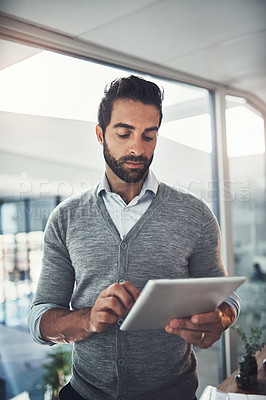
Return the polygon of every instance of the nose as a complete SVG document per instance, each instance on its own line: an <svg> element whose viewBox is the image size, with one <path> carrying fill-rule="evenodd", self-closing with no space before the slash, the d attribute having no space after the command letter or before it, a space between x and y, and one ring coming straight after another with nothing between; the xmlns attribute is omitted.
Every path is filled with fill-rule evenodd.
<svg viewBox="0 0 266 400"><path fill-rule="evenodd" d="M132 140L130 147L130 154L132 154L136 156L139 156L143 154L144 152L144 148L142 140L142 137L135 137Z"/></svg>

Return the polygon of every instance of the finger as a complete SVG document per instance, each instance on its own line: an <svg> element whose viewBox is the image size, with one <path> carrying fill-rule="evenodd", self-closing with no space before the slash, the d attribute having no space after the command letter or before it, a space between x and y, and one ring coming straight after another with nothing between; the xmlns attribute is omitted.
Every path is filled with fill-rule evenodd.
<svg viewBox="0 0 266 400"><path fill-rule="evenodd" d="M127 310L131 308L135 301L134 297L131 294L122 284L116 283L110 286L104 291L102 293L103 297L116 297Z"/></svg>
<svg viewBox="0 0 266 400"><path fill-rule="evenodd" d="M213 345L213 343L214 343L220 339L220 334L216 332L201 332L200 336L197 338L197 342L193 343L193 344L202 349L206 349Z"/></svg>
<svg viewBox="0 0 266 400"><path fill-rule="evenodd" d="M172 328L169 324L165 328L166 332L169 333L177 335L183 338L186 342L196 346L202 349L205 349L209 347L220 338L220 334L215 332L203 332L194 330L176 329Z"/></svg>
<svg viewBox="0 0 266 400"><path fill-rule="evenodd" d="M172 329L177 330L188 330L202 333L203 331L208 332L212 332L216 333L221 331L222 329L220 325L220 324L215 323L197 324L191 322L190 319L174 319L169 322L169 325Z"/></svg>
<svg viewBox="0 0 266 400"><path fill-rule="evenodd" d="M194 324L189 320L191 319L187 319L183 318L185 319L174 319L169 322L169 324L172 328L177 329L197 329Z"/></svg>
<svg viewBox="0 0 266 400"><path fill-rule="evenodd" d="M101 299L97 302L96 309L97 312L105 311L111 313L119 318L121 318L121 316L123 316L128 312L128 308L123 305L119 299L115 296L110 296Z"/></svg>
<svg viewBox="0 0 266 400"><path fill-rule="evenodd" d="M207 313L204 313L192 316L191 318L191 322L194 324L210 324L219 322L221 318L222 312L217 308L215 308L215 310L211 312Z"/></svg>
<svg viewBox="0 0 266 400"><path fill-rule="evenodd" d="M129 294L132 298L134 303L136 301L140 294L140 292L131 282L127 281L121 283L120 284Z"/></svg>
<svg viewBox="0 0 266 400"><path fill-rule="evenodd" d="M201 341L202 333L202 332L194 330L180 329L176 329L172 327L170 326L172 325L167 325L166 328L165 328L168 333L171 333L179 336L186 340L189 343L193 344L197 344Z"/></svg>
<svg viewBox="0 0 266 400"><path fill-rule="evenodd" d="M169 322L169 325L174 329L179 329L190 330L199 332L206 331L211 331L216 329L216 325L218 324L198 324L192 323L190 319L174 319Z"/></svg>

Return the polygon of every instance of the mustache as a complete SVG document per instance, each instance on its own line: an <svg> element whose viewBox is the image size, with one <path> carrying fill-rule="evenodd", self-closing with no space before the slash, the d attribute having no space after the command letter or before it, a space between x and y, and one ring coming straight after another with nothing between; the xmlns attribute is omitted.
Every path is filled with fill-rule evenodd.
<svg viewBox="0 0 266 400"><path fill-rule="evenodd" d="M119 159L119 163L130 162L130 161L135 162L141 162L148 163L149 161L149 159L147 157L143 156L139 156L129 155L131 156L126 156L122 157Z"/></svg>

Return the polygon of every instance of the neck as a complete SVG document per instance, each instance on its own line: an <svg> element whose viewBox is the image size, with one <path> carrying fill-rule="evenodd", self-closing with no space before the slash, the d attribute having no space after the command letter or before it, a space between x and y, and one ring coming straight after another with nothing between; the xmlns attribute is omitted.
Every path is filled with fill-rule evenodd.
<svg viewBox="0 0 266 400"><path fill-rule="evenodd" d="M143 184L147 175L147 172L146 174L140 181L136 182L132 182L128 183L123 181L115 175L111 169L107 166L106 171L106 175L112 192L119 194L121 198L125 201L126 204L129 204L133 198L140 194Z"/></svg>

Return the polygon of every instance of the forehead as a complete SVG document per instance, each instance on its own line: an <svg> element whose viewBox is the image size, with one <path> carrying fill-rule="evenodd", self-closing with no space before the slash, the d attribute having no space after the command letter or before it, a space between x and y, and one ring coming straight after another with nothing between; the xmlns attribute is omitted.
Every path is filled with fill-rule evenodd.
<svg viewBox="0 0 266 400"><path fill-rule="evenodd" d="M159 125L160 113L156 106L152 105L145 104L141 102L130 99L119 99L114 102L111 115L111 119L110 123L117 122L125 122L129 123L131 120L131 123L135 122L139 122L141 121L149 124L150 123L153 125Z"/></svg>

